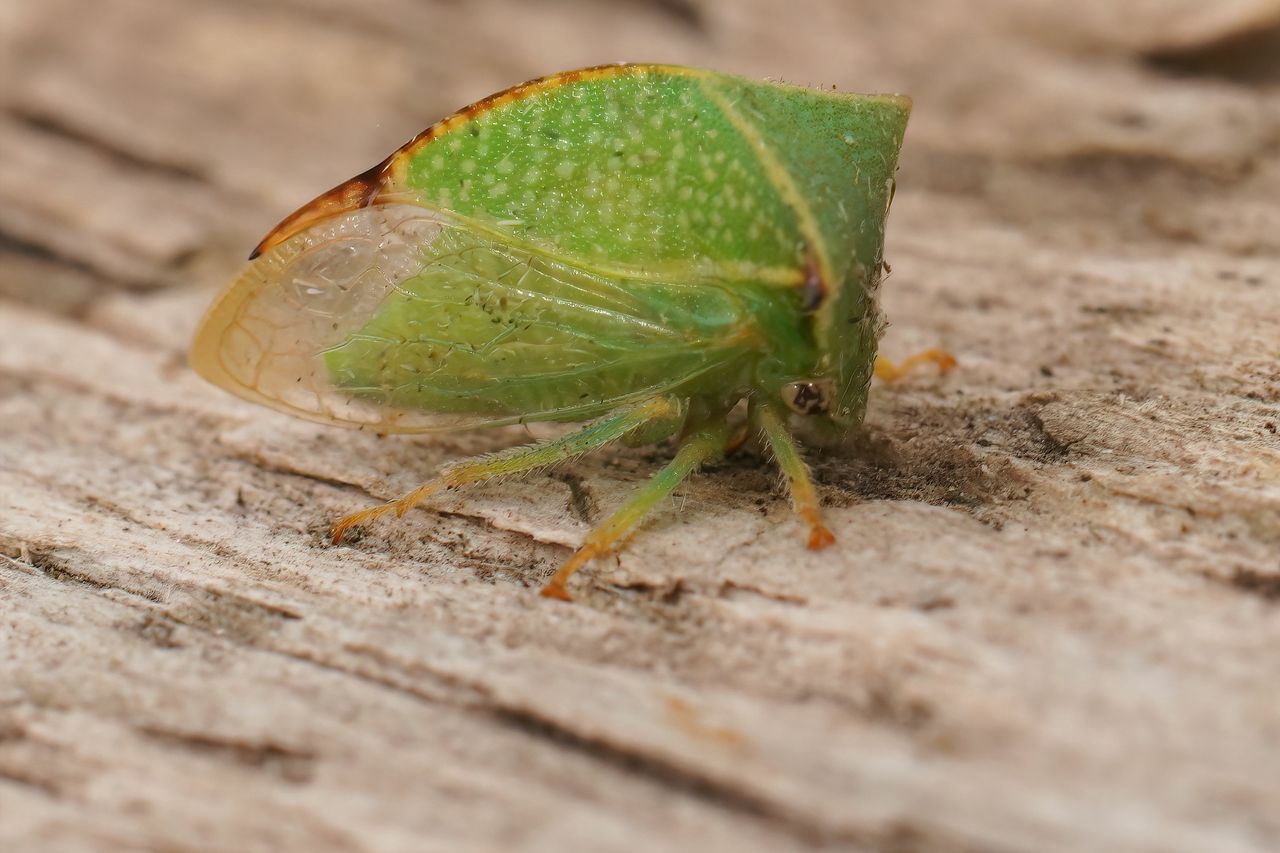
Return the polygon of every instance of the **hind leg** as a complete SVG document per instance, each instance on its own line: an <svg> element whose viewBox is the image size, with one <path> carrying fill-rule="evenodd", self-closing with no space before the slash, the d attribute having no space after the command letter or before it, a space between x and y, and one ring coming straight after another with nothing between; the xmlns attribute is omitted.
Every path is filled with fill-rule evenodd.
<svg viewBox="0 0 1280 853"><path fill-rule="evenodd" d="M689 476L703 464L724 455L728 438L726 425L708 426L690 435L680 447L673 459L621 507L589 534L582 546L561 567L542 589L541 594L546 597L572 601L566 587L567 581L577 570L596 557L607 554L630 535L657 503L668 497Z"/></svg>
<svg viewBox="0 0 1280 853"><path fill-rule="evenodd" d="M654 422L683 417L685 403L671 396L647 401L589 424L578 432L538 444L519 447L451 464L437 477L396 500L349 515L338 521L331 529L332 541L337 545L350 528L393 513L401 517L411 508L439 492L469 484L493 480L542 468L573 458L610 443Z"/></svg>

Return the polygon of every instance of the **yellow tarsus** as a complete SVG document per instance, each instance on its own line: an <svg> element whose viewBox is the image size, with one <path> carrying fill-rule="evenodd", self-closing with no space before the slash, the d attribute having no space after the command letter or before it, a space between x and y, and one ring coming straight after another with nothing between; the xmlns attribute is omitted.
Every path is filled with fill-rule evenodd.
<svg viewBox="0 0 1280 853"><path fill-rule="evenodd" d="M569 593L566 586L568 579L579 569L598 556L602 556L608 551L602 551L592 543L588 542L572 555L557 571L548 581L540 591L541 596L570 602L574 599Z"/></svg>
<svg viewBox="0 0 1280 853"><path fill-rule="evenodd" d="M332 526L330 533L333 544L340 544L348 531L353 527L375 520L393 512L400 518L415 506L450 485L445 476L433 480L395 500L345 516Z"/></svg>
<svg viewBox="0 0 1280 853"><path fill-rule="evenodd" d="M835 535L824 525L817 507L816 494L812 506L801 508L800 513L809 528L809 536L807 542L808 550L821 550L835 543Z"/></svg>
<svg viewBox="0 0 1280 853"><path fill-rule="evenodd" d="M958 362L951 354L939 348L932 348L911 356L896 365L891 361L883 356L877 355L874 369L876 377L887 382L895 382L901 379L916 367L922 364L936 364L940 372L945 373L956 367Z"/></svg>

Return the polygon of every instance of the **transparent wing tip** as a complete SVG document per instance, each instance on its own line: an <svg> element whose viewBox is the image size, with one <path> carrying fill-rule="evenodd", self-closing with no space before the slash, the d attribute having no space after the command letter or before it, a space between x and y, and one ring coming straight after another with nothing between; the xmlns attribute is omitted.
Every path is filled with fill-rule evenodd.
<svg viewBox="0 0 1280 853"><path fill-rule="evenodd" d="M207 380L243 398L313 420L394 430L396 420L404 416L372 400L355 398L334 388L323 361L323 352L366 324L391 292L423 269L427 250L445 226L443 214L420 206L376 205L349 211L319 222L261 253L214 301L199 326L190 353L190 365Z"/></svg>

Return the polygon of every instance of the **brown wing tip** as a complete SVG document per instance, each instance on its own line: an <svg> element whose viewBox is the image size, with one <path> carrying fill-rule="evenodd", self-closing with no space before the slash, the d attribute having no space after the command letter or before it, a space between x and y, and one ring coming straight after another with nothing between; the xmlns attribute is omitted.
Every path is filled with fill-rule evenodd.
<svg viewBox="0 0 1280 853"><path fill-rule="evenodd" d="M386 173L392 158L390 157L373 167L324 193L292 213L275 226L250 253L249 260L253 260L272 248L317 223L341 213L366 207L373 203L384 187Z"/></svg>

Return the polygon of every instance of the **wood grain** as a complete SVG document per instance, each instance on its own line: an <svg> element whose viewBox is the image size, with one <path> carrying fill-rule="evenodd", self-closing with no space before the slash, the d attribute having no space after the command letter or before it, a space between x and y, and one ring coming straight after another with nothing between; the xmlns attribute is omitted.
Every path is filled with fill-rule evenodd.
<svg viewBox="0 0 1280 853"><path fill-rule="evenodd" d="M1265 58L1280 30L1280 4L1176 2L979 3L663 2L444 2L21 0L0 12L0 333L0 850L970 850L1255 851L1280 847L1280 124L1280 81ZM302 424L226 397L185 368L184 346L204 304L262 234L298 203L369 165L448 110L520 80L564 68L620 59L674 61L855 90L909 91L917 101L890 228L889 356L942 344L961 359L957 372L876 389L866 435L813 458L838 547L811 555L767 464L748 451L692 481L619 558L591 570L574 606L544 601L534 591L591 525L670 455L667 447L604 452L550 474L457 494L339 548L324 543L329 520L414 486L447 460L523 440L521 430L389 439Z"/></svg>

